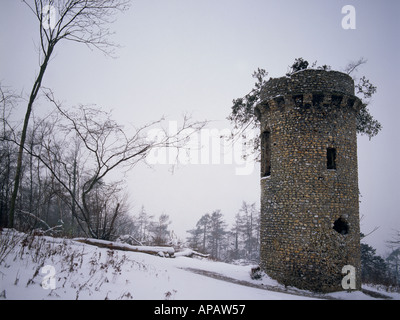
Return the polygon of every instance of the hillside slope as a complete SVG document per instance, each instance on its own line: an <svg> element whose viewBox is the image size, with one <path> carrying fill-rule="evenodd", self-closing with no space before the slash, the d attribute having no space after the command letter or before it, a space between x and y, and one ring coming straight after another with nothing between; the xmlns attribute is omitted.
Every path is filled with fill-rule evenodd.
<svg viewBox="0 0 400 320"><path fill-rule="evenodd" d="M167 258L136 252L124 251L102 248L67 239L28 235L4 228L1 235L0 252L0 299L22 300L37 299L60 299L64 300L87 299L95 300L112 299L170 300L274 300L330 298L351 299L372 299L372 297L361 292L345 293L337 293L321 296L291 288L287 289L265 275L262 280L251 280L250 275L251 266L241 266L178 255L174 258Z"/></svg>

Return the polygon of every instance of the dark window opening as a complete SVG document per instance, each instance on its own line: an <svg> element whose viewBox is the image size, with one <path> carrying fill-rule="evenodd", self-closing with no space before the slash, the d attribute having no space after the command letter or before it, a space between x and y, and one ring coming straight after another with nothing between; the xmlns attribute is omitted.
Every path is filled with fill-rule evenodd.
<svg viewBox="0 0 400 320"><path fill-rule="evenodd" d="M327 148L327 169L336 169L336 149L334 148Z"/></svg>
<svg viewBox="0 0 400 320"><path fill-rule="evenodd" d="M277 104L278 104L278 107L280 107L284 106L284 102L285 102L283 97L278 97L275 99Z"/></svg>
<svg viewBox="0 0 400 320"><path fill-rule="evenodd" d="M271 172L271 149L270 132L266 131L262 133L261 140L261 150L262 154L261 161L261 167L262 177L265 177L270 176Z"/></svg>
<svg viewBox="0 0 400 320"><path fill-rule="evenodd" d="M314 106L318 106L321 105L324 99L324 95L320 94L313 94L312 101Z"/></svg>
<svg viewBox="0 0 400 320"><path fill-rule="evenodd" d="M348 99L347 102L347 106L349 107L353 107L354 103L355 103L355 99Z"/></svg>
<svg viewBox="0 0 400 320"><path fill-rule="evenodd" d="M349 230L348 224L345 219L344 219L341 217L335 221L334 224L333 229L337 232L343 235L344 235L348 234L348 230Z"/></svg>
<svg viewBox="0 0 400 320"><path fill-rule="evenodd" d="M333 105L339 107L342 101L343 97L341 96L334 95L332 96L332 100L331 100Z"/></svg>
<svg viewBox="0 0 400 320"><path fill-rule="evenodd" d="M303 95L295 95L297 96L293 96L294 102L296 107L302 107L303 103Z"/></svg>

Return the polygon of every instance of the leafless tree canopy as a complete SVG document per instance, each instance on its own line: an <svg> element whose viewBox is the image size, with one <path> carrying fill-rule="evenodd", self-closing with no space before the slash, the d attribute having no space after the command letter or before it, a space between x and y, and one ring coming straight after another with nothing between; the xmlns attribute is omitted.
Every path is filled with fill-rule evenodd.
<svg viewBox="0 0 400 320"><path fill-rule="evenodd" d="M184 116L182 128L171 136L165 128L163 136L152 140L146 134L146 130L154 126L160 126L163 118L135 129L127 130L112 119L111 114L96 106L81 106L66 109L55 98L51 89L42 88L42 81L55 47L63 39L85 44L90 48L98 49L110 56L116 45L110 41L112 33L110 27L117 13L128 9L130 2L125 0L23 0L38 21L40 70L36 76L28 99L22 130L12 127L9 116L13 100L6 90L2 90L0 96L2 108L3 129L4 165L4 181L1 185L0 225L14 226L15 212L25 217L24 222L19 219L19 226L24 225L31 227L41 223L49 227L49 213L58 210L57 216L62 220L69 216L72 218L69 228L73 234L77 226L87 236L106 239L112 236L117 225L127 210L126 197L122 192L124 186L121 180L110 180L111 172L123 172L142 162L153 148L162 147L181 148L186 143L188 135L202 128L206 122L194 122ZM29 124L34 104L40 91L43 92L47 102L53 106L53 114L43 119L34 119L33 124Z"/></svg>
<svg viewBox="0 0 400 320"><path fill-rule="evenodd" d="M112 22L117 12L126 10L129 6L129 2L125 0L50 0L46 1L40 0L23 0L38 20L39 24L40 46L39 54L40 66L39 72L35 78L29 97L20 139L14 184L10 205L8 221L9 227L13 227L15 210L21 176L23 151L25 144L29 121L31 116L33 106L42 85L43 78L56 44L63 39L83 43L90 47L95 47L107 54L111 54L113 45L110 41L109 37L111 33L109 29L109 23Z"/></svg>
<svg viewBox="0 0 400 320"><path fill-rule="evenodd" d="M35 1L24 0L24 2L30 9L39 21L40 44L41 50L44 57L48 55L57 42L64 39L86 44L90 47L94 47L110 55L115 44L111 41L110 37L113 33L110 29L110 25L115 19L116 13L127 10L131 2L127 0L51 0L44 1L42 0L33 0Z"/></svg>
<svg viewBox="0 0 400 320"><path fill-rule="evenodd" d="M124 218L128 210L128 197L124 190L126 186L122 180L125 172L131 169L137 164L144 161L146 157L153 148L167 147L171 148L184 149L189 135L198 132L207 123L202 121L193 121L188 117L184 117L181 127L171 135L167 129L162 128L163 118L136 128L126 128L112 119L112 114L94 105L80 105L76 107L66 107L56 100L52 91L46 87L43 91L47 102L53 106L51 114L41 119L35 117L27 132L27 138L23 148L25 157L21 167L21 178L22 188L17 202L16 211L19 217L24 217L26 227L41 225L48 229L57 222L50 223L46 215L53 211L50 206L55 205L59 211L56 215L61 220L70 220L69 229L79 230L78 234L95 238L108 239L118 234L117 228L123 229L122 221L130 222ZM2 105L3 121L1 150L3 156L0 168L4 174L4 182L1 186L2 196L2 204L8 206L12 177L15 170L13 165L16 154L15 148L19 146L19 131L9 124L7 107L11 98L3 89L2 94ZM164 223L159 223L157 243L165 242L165 232ZM155 128L163 133L160 137L152 137L149 133L150 128ZM1 208L0 213L3 219L7 208ZM21 218L17 224L21 225Z"/></svg>
<svg viewBox="0 0 400 320"><path fill-rule="evenodd" d="M362 65L367 63L367 60L364 58L362 57L357 60L349 62L346 66L343 71L350 75L354 72L357 71L358 67L359 67Z"/></svg>

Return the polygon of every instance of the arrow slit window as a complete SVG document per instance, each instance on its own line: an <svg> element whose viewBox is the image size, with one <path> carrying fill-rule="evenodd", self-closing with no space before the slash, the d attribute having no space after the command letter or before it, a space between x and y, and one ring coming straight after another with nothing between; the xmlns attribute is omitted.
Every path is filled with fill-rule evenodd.
<svg viewBox="0 0 400 320"><path fill-rule="evenodd" d="M266 177L270 176L271 172L271 149L270 132L265 130L262 134L261 138L261 142L262 162L261 167L262 177Z"/></svg>
<svg viewBox="0 0 400 320"><path fill-rule="evenodd" d="M327 169L336 169L336 148L327 148Z"/></svg>

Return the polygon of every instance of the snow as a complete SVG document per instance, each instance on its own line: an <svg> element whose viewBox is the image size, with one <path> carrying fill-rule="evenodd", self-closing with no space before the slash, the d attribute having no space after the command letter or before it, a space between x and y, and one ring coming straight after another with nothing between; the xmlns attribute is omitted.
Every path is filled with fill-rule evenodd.
<svg viewBox="0 0 400 320"><path fill-rule="evenodd" d="M166 258L138 252L112 250L82 243L67 239L59 239L46 236L29 236L14 231L2 230L0 246L0 299L26 300L35 299L61 299L65 300L84 299L96 299L191 300L281 300L330 298L345 299L375 299L361 292L340 292L327 295L315 295L309 292L283 287L274 280L266 276L259 280L251 280L250 275L251 266L236 265L213 261L203 258L191 258L184 256L190 251L175 254L175 258ZM400 295L392 294L393 298L400 299ZM6 255L2 249L7 247L9 251ZM263 288L271 288L275 290L267 290Z"/></svg>

